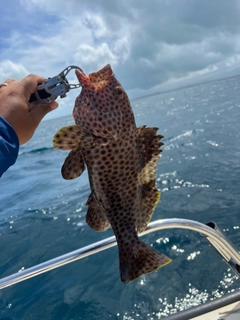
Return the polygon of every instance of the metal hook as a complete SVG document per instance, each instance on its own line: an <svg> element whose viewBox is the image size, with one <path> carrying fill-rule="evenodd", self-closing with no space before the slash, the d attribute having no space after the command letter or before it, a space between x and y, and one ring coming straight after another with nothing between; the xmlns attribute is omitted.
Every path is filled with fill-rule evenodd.
<svg viewBox="0 0 240 320"><path fill-rule="evenodd" d="M67 67L58 75L65 79L65 82L66 80L69 87L69 89L73 89L81 87L81 84L80 83L76 84L71 84L67 81L66 77L69 72L73 69L80 69L79 67L74 65L71 65Z"/></svg>

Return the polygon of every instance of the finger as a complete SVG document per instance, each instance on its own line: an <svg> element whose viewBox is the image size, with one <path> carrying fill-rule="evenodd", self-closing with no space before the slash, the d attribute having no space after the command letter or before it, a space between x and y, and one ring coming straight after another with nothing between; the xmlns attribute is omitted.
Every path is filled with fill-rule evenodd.
<svg viewBox="0 0 240 320"><path fill-rule="evenodd" d="M3 83L7 83L8 85L16 80L13 80L15 79L9 78L8 79L3 82Z"/></svg>
<svg viewBox="0 0 240 320"><path fill-rule="evenodd" d="M37 126L44 117L46 114L55 109L58 107L58 102L56 101L54 101L48 104L38 104L33 107L30 111L31 116L34 123L34 125L36 125Z"/></svg>
<svg viewBox="0 0 240 320"><path fill-rule="evenodd" d="M32 74L31 74L26 77L20 80L19 86L20 85L23 92L22 92L23 94L26 98L29 101L31 94L35 92L38 85L44 82L45 78L44 77Z"/></svg>
<svg viewBox="0 0 240 320"><path fill-rule="evenodd" d="M58 102L56 101L54 101L49 104L49 105L51 109L52 110L56 109L58 106Z"/></svg>

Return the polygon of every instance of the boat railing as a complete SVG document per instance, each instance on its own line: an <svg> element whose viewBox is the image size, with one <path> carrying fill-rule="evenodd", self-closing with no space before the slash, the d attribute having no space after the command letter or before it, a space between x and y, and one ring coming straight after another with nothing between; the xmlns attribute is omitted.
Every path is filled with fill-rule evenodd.
<svg viewBox="0 0 240 320"><path fill-rule="evenodd" d="M213 221L205 224L192 220L176 218L169 219L157 220L150 223L147 228L140 236L141 236L164 229L170 229L175 228L186 229L198 232L202 236L211 244L224 260L233 270L240 277L240 254L234 246ZM0 279L0 289L2 289L49 271L72 262L86 257L107 249L117 245L116 238L113 236L94 243L76 250L39 264L24 270L22 270L16 273Z"/></svg>

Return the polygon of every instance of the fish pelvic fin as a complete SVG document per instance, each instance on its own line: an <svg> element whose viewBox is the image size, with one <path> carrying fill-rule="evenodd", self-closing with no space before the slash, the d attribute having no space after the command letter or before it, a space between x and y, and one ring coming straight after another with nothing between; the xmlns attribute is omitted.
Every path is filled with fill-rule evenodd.
<svg viewBox="0 0 240 320"><path fill-rule="evenodd" d="M74 179L78 177L82 174L85 169L85 164L81 151L81 147L78 147L70 152L68 156L66 158L61 170L62 176L64 179L69 180Z"/></svg>
<svg viewBox="0 0 240 320"><path fill-rule="evenodd" d="M152 272L166 265L172 261L171 259L166 256L140 240L139 240L134 244L129 244L119 245L119 249L120 271L121 281L125 284L136 279L142 275Z"/></svg>
<svg viewBox="0 0 240 320"><path fill-rule="evenodd" d="M85 127L76 125L71 125L62 128L54 135L53 140L53 145L55 149L70 150L72 150L80 146L81 147L90 147L93 141L93 137L91 134Z"/></svg>

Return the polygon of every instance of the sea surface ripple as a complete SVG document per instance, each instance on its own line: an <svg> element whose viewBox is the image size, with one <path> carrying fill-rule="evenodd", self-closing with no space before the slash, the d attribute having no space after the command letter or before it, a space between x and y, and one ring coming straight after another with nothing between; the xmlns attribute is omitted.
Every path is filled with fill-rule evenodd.
<svg viewBox="0 0 240 320"><path fill-rule="evenodd" d="M161 319L170 314L219 297L239 287L239 279L199 234L188 230L174 229L154 233L144 236L145 241L172 258L172 263L156 272L142 277L127 285L121 283L119 276L117 248L115 247L33 278L0 291L0 319L17 320L54 319L113 319L130 320L134 319L150 320ZM138 126L143 125L159 127L159 133L165 136L163 148L157 174L157 184L162 194L152 219L181 218L196 220L202 222L215 221L237 248L240 248L240 142L239 126L240 112L240 77L235 77L134 100L132 104ZM90 191L86 172L78 179L71 181L62 180L60 170L68 151L54 151L51 141L55 132L63 126L73 123L72 116L42 122L31 141L21 147L17 163L4 174L0 181L0 272L1 278L113 235L111 229L103 233L98 233L92 230L86 225L85 216L87 208L85 204Z"/></svg>

